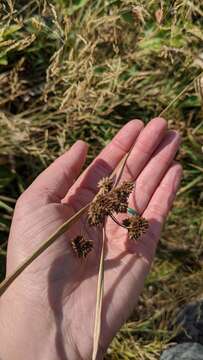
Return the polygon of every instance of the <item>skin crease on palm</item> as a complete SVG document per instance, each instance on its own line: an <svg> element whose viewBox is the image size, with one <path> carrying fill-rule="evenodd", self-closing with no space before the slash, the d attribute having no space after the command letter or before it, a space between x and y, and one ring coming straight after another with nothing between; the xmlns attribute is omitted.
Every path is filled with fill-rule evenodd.
<svg viewBox="0 0 203 360"><path fill-rule="evenodd" d="M136 180L135 188L130 198L130 206L137 209L151 223L148 232L136 243L129 241L126 230L107 219L106 231L104 292L99 360L118 330L130 315L135 307L153 258L163 223L171 207L180 182L182 171L181 166L173 160L181 143L179 133L167 129L167 122L160 117L150 121L146 126L139 120L133 120L127 123L87 169L79 176L87 154L87 143L78 140L72 148L59 158L42 173L37 178L23 194L17 202L10 233L7 258L7 276L69 217L93 198L96 192L99 179L110 174L134 144L123 173L121 181L125 179ZM26 269L7 290L0 300L0 356L1 360L50 359L70 360L91 359L96 298L96 290L102 229L89 228L84 217L64 234ZM72 238L82 232L94 242L94 249L86 260L82 261L75 257L69 244Z"/></svg>

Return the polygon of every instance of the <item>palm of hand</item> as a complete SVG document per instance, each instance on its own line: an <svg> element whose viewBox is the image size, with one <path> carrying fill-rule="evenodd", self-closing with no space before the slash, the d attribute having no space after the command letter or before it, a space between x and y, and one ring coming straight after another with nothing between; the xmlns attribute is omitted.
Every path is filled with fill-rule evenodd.
<svg viewBox="0 0 203 360"><path fill-rule="evenodd" d="M179 137L174 133L166 134L166 123L159 119L155 119L143 130L132 151L123 178L137 178L136 189L131 199L131 206L138 208L151 223L150 230L138 244L132 244L128 241L126 231L110 221L107 222L106 232L104 297L102 319L101 353L105 350L112 338L131 312L138 298L151 263L163 220L167 213L174 197L180 175L180 168L177 164L170 166L179 144ZM101 239L101 231L87 225L83 217L79 222L74 225L67 234L63 235L23 273L16 282L15 287L21 288L25 303L34 303L50 322L54 324L55 332L54 339L57 354L59 359L90 359L92 349L97 280ZM63 190L63 194L57 194L62 187L55 189L56 180L50 184L48 178L55 166L56 171L57 162L45 171L31 186L17 207L13 221L9 244L7 272L11 272L17 267L24 257L28 255L59 226L77 210L86 204L92 199L99 178L106 175L119 161L135 140L141 128L140 122L134 121L129 124L118 134L116 138L85 173L74 185L68 193ZM93 240L94 250L83 262L75 256L70 245L70 240L84 231L87 238ZM85 157L85 145L80 143L72 167L76 161L80 164L74 172L78 173ZM157 163L159 169L146 190L145 184ZM142 152L139 142L143 145L144 140L149 148ZM154 128L155 137L149 141L149 136ZM117 151L110 155L109 150L113 148ZM134 159L141 153L136 165ZM165 199L159 204L165 191ZM35 204L31 204L36 194ZM124 135L128 131L128 140ZM25 287L30 290L25 293ZM63 201L56 201L63 197Z"/></svg>
<svg viewBox="0 0 203 360"><path fill-rule="evenodd" d="M53 246L44 253L42 258L37 259L24 273L17 281L23 284L22 289L26 287L30 290L26 297L24 293L24 301L37 300L37 305L46 311L51 307L57 325L56 334L56 346L62 359L66 359L65 354L70 352L76 354L76 358L89 359L92 348L94 321L94 310L96 302L96 291L101 239L101 231L84 225L84 221L80 220L66 235L62 235ZM147 268L135 284L137 266L135 260L135 254L129 254L125 248L127 237L126 231L111 223L106 226L107 240L105 259L105 284L102 338L101 348L105 348L131 311L140 289ZM16 259L17 254L21 257L27 256L45 239L68 218L74 213L75 209L62 204L47 204L23 217L20 223L14 217L12 236L10 240L10 258ZM88 239L92 239L94 244L94 250L86 260L78 259L73 252L69 242L79 233L83 233ZM23 243L15 245L13 239L19 239L22 235L21 229L23 229ZM15 269L18 264L13 260L11 270ZM29 239L35 239L35 244L31 243ZM74 343L70 340L74 338Z"/></svg>

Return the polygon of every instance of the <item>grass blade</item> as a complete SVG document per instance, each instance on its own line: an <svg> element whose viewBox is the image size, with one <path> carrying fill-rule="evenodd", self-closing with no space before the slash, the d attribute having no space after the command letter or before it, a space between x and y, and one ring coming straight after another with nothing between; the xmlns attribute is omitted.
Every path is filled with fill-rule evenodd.
<svg viewBox="0 0 203 360"><path fill-rule="evenodd" d="M198 78L202 75L202 73L200 74L193 79L181 92L168 104L166 108L162 111L161 112L159 115L160 117L164 115L172 106L186 91L190 89L191 85L195 85L194 84Z"/></svg>

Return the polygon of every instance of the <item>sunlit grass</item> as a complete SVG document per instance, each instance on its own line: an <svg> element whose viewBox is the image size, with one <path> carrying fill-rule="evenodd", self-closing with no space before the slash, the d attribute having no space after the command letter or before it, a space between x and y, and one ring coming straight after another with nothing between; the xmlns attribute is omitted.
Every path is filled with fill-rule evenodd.
<svg viewBox="0 0 203 360"><path fill-rule="evenodd" d="M142 118L145 122L161 113L182 90L190 84L187 90L164 115L168 121L169 127L177 129L181 132L183 140L181 150L177 157L184 165L184 177L176 204L165 227L152 272L146 282L146 286L135 313L114 340L107 354L107 359L158 359L161 351L166 345L172 335L168 329L170 321L178 307L191 300L202 296L202 246L203 220L202 201L203 172L202 157L203 123L201 89L193 84L193 79L202 72L203 64L202 45L203 41L202 8L201 1L168 1L163 1L163 9L156 0L145 1L131 0L123 1L113 0L105 1L81 0L69 2L60 0L46 2L38 0L28 1L18 0L14 3L4 0L1 6L0 45L0 210L0 269L2 279L4 275L6 246L12 212L16 199L38 173L67 148L78 138L86 140L90 145L89 161L112 137L120 127L132 118Z"/></svg>

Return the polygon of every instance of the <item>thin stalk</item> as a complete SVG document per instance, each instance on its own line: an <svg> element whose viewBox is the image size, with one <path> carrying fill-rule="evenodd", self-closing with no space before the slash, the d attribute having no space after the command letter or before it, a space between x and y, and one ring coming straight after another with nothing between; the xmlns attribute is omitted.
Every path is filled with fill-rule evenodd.
<svg viewBox="0 0 203 360"><path fill-rule="evenodd" d="M92 360L96 360L98 352L101 329L102 306L103 295L104 289L104 257L105 237L105 227L103 227L102 240L102 245L100 259L99 269L97 287L96 304L95 317L94 330L93 345L93 349Z"/></svg>
<svg viewBox="0 0 203 360"><path fill-rule="evenodd" d="M6 290L23 271L41 254L52 244L56 241L59 236L63 234L68 230L69 230L72 225L77 222L80 217L86 212L90 205L90 203L87 204L87 205L82 208L75 214L59 227L58 228L51 236L40 245L38 249L34 251L32 255L25 259L25 261L20 264L18 268L10 275L0 284L0 297Z"/></svg>
<svg viewBox="0 0 203 360"><path fill-rule="evenodd" d="M0 200L0 208L2 208L6 210L9 214L12 214L13 212L13 208L6 204L4 201Z"/></svg>
<svg viewBox="0 0 203 360"><path fill-rule="evenodd" d="M178 195L182 194L192 188L197 184L202 181L202 175L200 175L197 177L192 181L185 186L180 189L177 194Z"/></svg>
<svg viewBox="0 0 203 360"><path fill-rule="evenodd" d="M164 115L167 110L168 112L169 107L170 109L172 105L187 91L190 87L202 74L202 73L200 74L193 79L181 92L170 102L164 110L162 110L162 111L159 115L160 117Z"/></svg>
<svg viewBox="0 0 203 360"><path fill-rule="evenodd" d="M128 159L134 146L134 144L133 144L130 149L129 151L124 157L121 161L119 165L120 169L118 176L117 176L113 187L116 187L118 184L121 178ZM117 167L112 174L111 177L112 177L116 174L117 170Z"/></svg>
<svg viewBox="0 0 203 360"><path fill-rule="evenodd" d="M93 345L93 349L92 360L96 360L97 358L98 353L100 336L101 332L101 328L102 306L103 299L104 285L104 258L105 236L105 222L104 222L102 238L102 247L101 251L99 269L97 286L96 305L95 320L94 324ZM134 145L133 143L133 145L129 151L121 161L119 165L119 167L120 167L118 176L116 178L113 188L115 188L118 184L121 178L128 158L131 152ZM111 177L115 177L118 167L113 171Z"/></svg>
<svg viewBox="0 0 203 360"><path fill-rule="evenodd" d="M126 229L127 229L126 226L125 226L121 223L112 215L110 215L110 216L115 223L120 226Z"/></svg>
<svg viewBox="0 0 203 360"><path fill-rule="evenodd" d="M0 195L0 200L9 202L14 203L16 203L16 200L13 198L6 196Z"/></svg>

